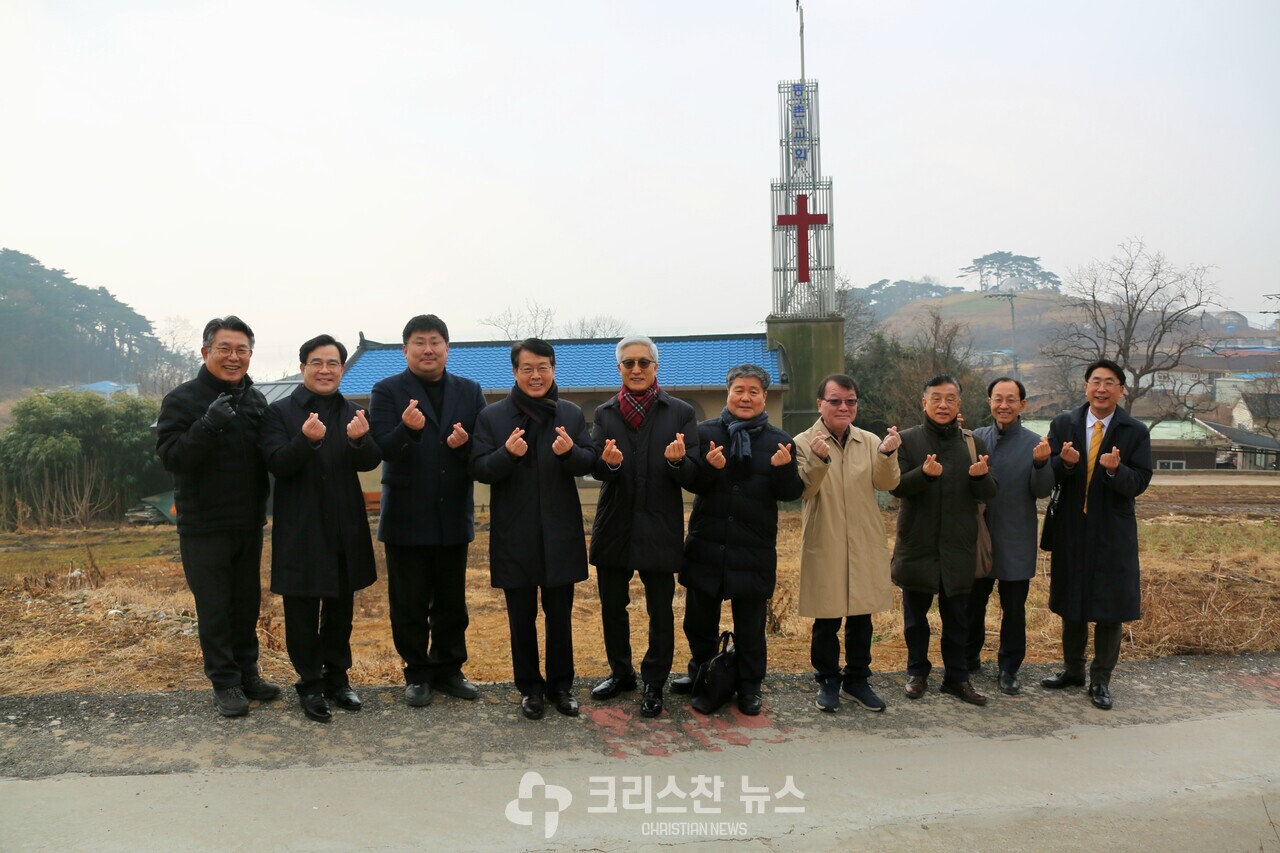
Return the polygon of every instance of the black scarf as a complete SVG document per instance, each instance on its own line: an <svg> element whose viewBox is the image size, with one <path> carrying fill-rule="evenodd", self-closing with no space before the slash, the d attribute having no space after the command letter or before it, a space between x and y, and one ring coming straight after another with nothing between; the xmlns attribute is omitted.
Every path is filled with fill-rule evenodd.
<svg viewBox="0 0 1280 853"><path fill-rule="evenodd" d="M725 406L720 415L720 420L727 428L729 435L729 457L733 460L750 460L752 456L751 441L754 436L758 436L769 423L767 411L763 411L760 415L748 420L739 419L735 416Z"/></svg>
<svg viewBox="0 0 1280 853"><path fill-rule="evenodd" d="M553 381L545 395L538 398L531 397L521 390L518 385L513 385L511 392L511 398L519 410L538 426L544 426L554 419L557 407L558 395L558 387Z"/></svg>

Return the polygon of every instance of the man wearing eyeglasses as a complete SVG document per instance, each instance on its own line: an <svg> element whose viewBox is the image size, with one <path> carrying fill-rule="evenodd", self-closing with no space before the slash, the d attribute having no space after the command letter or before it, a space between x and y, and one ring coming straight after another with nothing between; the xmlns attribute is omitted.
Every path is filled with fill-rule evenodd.
<svg viewBox="0 0 1280 853"><path fill-rule="evenodd" d="M382 456L370 433L364 410L347 401L339 390L347 355L345 345L325 333L303 343L299 352L303 383L287 397L268 406L262 436L262 454L275 480L273 508L271 590L283 598L287 652L298 676L295 686L304 715L317 722L328 722L332 716L328 700L349 711L359 711L363 704L349 683L354 592L374 584L376 569L368 519L358 473L376 468Z"/></svg>
<svg viewBox="0 0 1280 853"><path fill-rule="evenodd" d="M1124 394L1125 372L1116 362L1102 358L1085 367L1085 405L1059 415L1051 423L1048 437L1055 481L1062 494L1041 544L1052 552L1049 608L1063 619L1064 670L1040 683L1051 690L1084 685L1089 623L1094 622L1094 658L1089 667L1088 694L1095 708L1111 710L1110 677L1119 657L1122 623L1140 618L1140 577L1135 498L1146 490L1153 473L1149 430L1118 405Z"/></svg>
<svg viewBox="0 0 1280 853"><path fill-rule="evenodd" d="M821 711L836 712L842 694L870 711L883 711L886 705L869 685L873 631L871 614L889 610L893 605L893 586L889 574L889 554L875 491L889 491L899 484L897 449L902 441L893 426L884 439L854 426L859 398L858 384L848 375L832 374L821 380L817 401L820 417L812 427L796 436L798 470L804 484L799 615L812 618L811 660L819 686L816 704ZM839 631L844 619L845 666L841 669Z"/></svg>
<svg viewBox="0 0 1280 853"><path fill-rule="evenodd" d="M461 672L467 657L466 632L469 622L465 593L468 545L474 538L473 487L469 467L475 421L486 403L478 383L448 371L449 335L446 323L434 313L412 317L403 328L402 339L406 370L377 382L371 390L369 421L372 435L382 454L382 490L378 536L385 546L388 580L388 596L393 642L404 663L405 701L414 708L431 704L435 690L465 700L476 700L479 691Z"/></svg>
<svg viewBox="0 0 1280 853"><path fill-rule="evenodd" d="M630 579L638 572L644 587L649 623L649 645L640 667L644 690L639 710L644 717L656 717L664 707L663 691L672 666L675 639L672 602L684 541L684 506L682 488L691 487L696 476L699 445L694 411L690 405L667 394L658 384L658 348L650 338L638 335L622 338L614 348L622 389L594 412L593 445L597 456L593 476L602 483L592 531L589 561L596 567L606 654L611 674L591 690L593 699L607 700L638 687L632 658L628 612Z"/></svg>
<svg viewBox="0 0 1280 853"><path fill-rule="evenodd" d="M588 577L583 519L576 478L592 472L596 456L582 411L573 403L559 399L555 378L555 350L547 341L530 337L512 346L511 361L515 384L508 396L486 408L477 419L471 466L476 480L491 485L490 573L492 585L504 591L509 623L514 679L522 698L521 710L526 719L542 719L547 699L565 716L578 716L579 706L572 693L574 670L572 638L574 584ZM546 659L545 679L540 665L537 625L539 594L544 615Z"/></svg>
<svg viewBox="0 0 1280 853"><path fill-rule="evenodd" d="M248 714L250 700L269 701L279 696L279 688L261 679L258 668L259 646L256 632L261 596L260 566L268 484L267 471L257 445L267 403L247 374L254 346L254 333L242 319L230 315L208 321L202 333L202 365L196 377L178 386L163 398L157 425L157 452L165 469L173 473L181 558L186 579L194 598L205 673L210 680L218 713L230 717Z"/></svg>
<svg viewBox="0 0 1280 853"><path fill-rule="evenodd" d="M969 594L975 577L978 534L978 502L990 499L997 491L997 481L989 471L985 445L979 437L973 436L975 462L971 457L968 432L959 425L962 388L958 379L944 373L926 381L922 397L924 424L902 431L899 463L901 480L892 493L901 499L891 577L902 590L908 680L903 690L909 699L920 699L926 691L932 666L929 658L930 632L928 613L936 596L942 623L941 650L945 672L940 691L973 705L985 705L988 699L973 688L969 678L966 656Z"/></svg>

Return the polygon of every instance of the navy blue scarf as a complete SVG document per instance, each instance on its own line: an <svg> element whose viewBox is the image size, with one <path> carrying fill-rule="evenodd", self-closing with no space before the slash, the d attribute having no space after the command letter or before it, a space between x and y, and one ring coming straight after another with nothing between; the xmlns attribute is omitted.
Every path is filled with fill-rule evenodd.
<svg viewBox="0 0 1280 853"><path fill-rule="evenodd" d="M720 420L727 428L729 435L729 457L733 460L750 460L752 456L751 441L754 436L758 436L769 423L767 411L763 411L760 415L748 420L739 419L735 416L725 406L720 415Z"/></svg>

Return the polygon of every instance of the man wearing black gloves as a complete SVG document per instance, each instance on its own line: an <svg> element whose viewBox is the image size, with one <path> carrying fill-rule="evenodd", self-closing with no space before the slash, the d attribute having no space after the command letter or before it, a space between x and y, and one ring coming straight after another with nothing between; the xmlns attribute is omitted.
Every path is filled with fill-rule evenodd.
<svg viewBox="0 0 1280 853"><path fill-rule="evenodd" d="M327 698L349 711L359 711L363 704L349 684L354 592L375 583L376 567L359 473L377 467L381 457L376 443L368 436L369 426L363 410L346 401L339 390L347 355L346 347L329 335L320 335L303 344L299 354L303 385L268 408L263 429L262 451L269 470L276 477L273 513L271 590L283 597L287 651L299 677L295 685L303 711L312 721L327 722L332 718Z"/></svg>
<svg viewBox="0 0 1280 853"><path fill-rule="evenodd" d="M259 647L256 632L261 593L260 568L268 479L257 443L267 403L247 374L255 340L250 327L235 315L210 320L203 332L201 353L204 363L196 377L172 390L162 401L157 428L157 451L164 467L174 475L177 522L184 573L195 600L199 637L206 675L211 681L218 713L230 717L247 714L250 700L270 701L280 694L279 688L262 680L258 670Z"/></svg>

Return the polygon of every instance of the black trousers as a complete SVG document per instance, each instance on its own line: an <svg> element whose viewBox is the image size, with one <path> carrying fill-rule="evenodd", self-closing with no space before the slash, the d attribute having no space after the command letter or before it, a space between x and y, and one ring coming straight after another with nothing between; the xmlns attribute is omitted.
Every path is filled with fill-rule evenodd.
<svg viewBox="0 0 1280 853"><path fill-rule="evenodd" d="M285 621L286 646L289 657L299 677L294 687L300 695L311 695L346 686L349 682L347 673L352 664L351 641L354 593L349 589L345 558L340 565L340 588L337 597L282 596Z"/></svg>
<svg viewBox="0 0 1280 853"><path fill-rule="evenodd" d="M1026 646L1026 618L1025 607L1030 585L1030 579L1016 581L999 580L998 591L1001 609L1001 619L999 636L998 665L1001 673L1017 673L1025 658ZM993 578L976 579L969 596L969 621L967 651L967 663L972 668L976 668L980 660L986 637L986 611L991 592L998 582Z"/></svg>
<svg viewBox="0 0 1280 853"><path fill-rule="evenodd" d="M1089 682L1109 685L1111 674L1118 660L1122 636L1122 625L1118 623L1094 623L1094 658L1089 668ZM1089 622L1063 619L1063 646L1065 669L1073 676L1084 676L1089 630Z"/></svg>
<svg viewBox="0 0 1280 853"><path fill-rule="evenodd" d="M758 691L767 670L767 650L765 634L767 599L755 598L735 598L730 600L739 679L742 690ZM720 631L721 599L715 595L709 595L692 587L686 587L686 604L683 627L692 655L688 670L690 675L695 676L700 665L717 654Z"/></svg>
<svg viewBox="0 0 1280 853"><path fill-rule="evenodd" d="M938 607L942 622L941 652L944 668L944 678L948 681L960 683L969 681L966 657L968 618L968 593L949 596L939 590L937 594ZM928 676L932 668L929 658L930 628L927 616L933 602L934 594L903 590L904 636L908 653L907 673L912 676Z"/></svg>
<svg viewBox="0 0 1280 853"><path fill-rule="evenodd" d="M204 671L214 688L221 689L238 686L258 673L259 646L256 631L260 608L261 588L260 568L263 543L262 529L256 528L251 530L180 536L180 551L185 576L195 600L199 640L204 661Z"/></svg>
<svg viewBox="0 0 1280 853"><path fill-rule="evenodd" d="M639 571L644 586L646 607L649 619L648 630L648 647L641 664L641 677L645 684L664 685L671 671L674 652L674 618L672 604L675 587L675 573L662 571ZM628 608L630 601L630 581L634 570L609 567L597 567L596 574L600 600L603 632L606 652L612 675L626 678L634 673L630 636Z"/></svg>
<svg viewBox="0 0 1280 853"><path fill-rule="evenodd" d="M385 547L387 567L390 618L394 645L404 664L405 683L412 684L443 680L459 673L467 658L466 633L469 621L465 595L468 545L422 546L400 546L387 543Z"/></svg>
<svg viewBox="0 0 1280 853"><path fill-rule="evenodd" d="M552 587L529 587L504 590L510 630L510 641L515 684L522 695L537 695L568 692L571 688L575 673L572 640L572 614L574 584ZM546 676L544 680L540 667L537 616L540 591L546 636Z"/></svg>
<svg viewBox="0 0 1280 853"><path fill-rule="evenodd" d="M845 616L844 624L845 666L841 669L839 661L839 640L840 618L818 618L814 620L811 638L811 661L817 680L821 681L833 677L841 677L844 685L867 681L871 673L871 646L873 635L871 614Z"/></svg>

